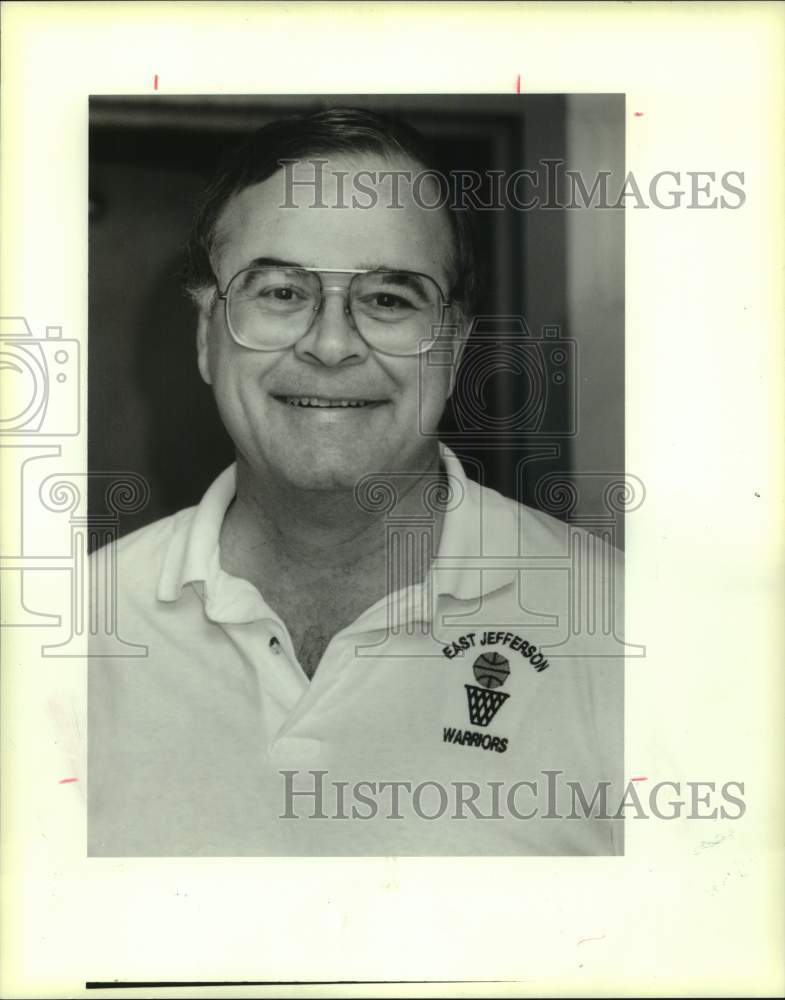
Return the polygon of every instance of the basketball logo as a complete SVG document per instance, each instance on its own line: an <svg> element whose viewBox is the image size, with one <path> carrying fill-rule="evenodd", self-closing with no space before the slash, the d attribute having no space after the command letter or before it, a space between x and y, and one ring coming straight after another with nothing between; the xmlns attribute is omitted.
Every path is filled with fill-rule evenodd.
<svg viewBox="0 0 785 1000"><path fill-rule="evenodd" d="M510 672L509 661L499 653L491 651L480 655L473 665L474 676L478 683L489 689L500 687L506 682Z"/></svg>

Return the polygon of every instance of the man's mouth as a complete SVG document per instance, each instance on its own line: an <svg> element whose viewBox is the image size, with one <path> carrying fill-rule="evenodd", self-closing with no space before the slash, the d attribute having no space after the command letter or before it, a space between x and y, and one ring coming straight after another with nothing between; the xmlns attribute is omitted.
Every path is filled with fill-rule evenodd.
<svg viewBox="0 0 785 1000"><path fill-rule="evenodd" d="M276 396L276 400L291 406L306 408L362 408L380 405L383 401L357 398L330 398L311 396Z"/></svg>

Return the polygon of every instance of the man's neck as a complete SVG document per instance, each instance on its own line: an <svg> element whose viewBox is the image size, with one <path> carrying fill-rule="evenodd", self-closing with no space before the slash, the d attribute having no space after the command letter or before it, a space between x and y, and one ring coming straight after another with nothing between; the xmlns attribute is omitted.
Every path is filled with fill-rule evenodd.
<svg viewBox="0 0 785 1000"><path fill-rule="evenodd" d="M365 502L352 490L301 490L275 478L257 476L242 459L238 458L236 496L226 515L221 533L221 565L229 572L261 585L269 574L284 572L294 580L307 581L328 576L384 570L388 557L387 549L391 528L388 509L379 510L370 494ZM438 450L434 450L419 463L420 469L389 475L389 496L394 499L394 516L396 524L430 535L434 553L440 535L443 515L427 506L425 484L437 481L441 474ZM415 582L429 569L426 565L411 566L403 585ZM380 477L382 489L387 490L384 477Z"/></svg>

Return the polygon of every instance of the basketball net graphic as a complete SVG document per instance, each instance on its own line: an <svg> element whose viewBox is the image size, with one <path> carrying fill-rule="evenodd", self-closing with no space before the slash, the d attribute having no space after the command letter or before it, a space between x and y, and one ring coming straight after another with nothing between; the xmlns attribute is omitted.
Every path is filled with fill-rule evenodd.
<svg viewBox="0 0 785 1000"><path fill-rule="evenodd" d="M472 724L484 727L490 723L502 705L509 695L503 692L466 684L470 720Z"/></svg>
<svg viewBox="0 0 785 1000"><path fill-rule="evenodd" d="M473 666L475 678L481 686L465 684L467 695L470 721L474 726L487 727L510 695L496 689L503 685L509 675L509 663L506 658L495 652L488 652L478 657Z"/></svg>

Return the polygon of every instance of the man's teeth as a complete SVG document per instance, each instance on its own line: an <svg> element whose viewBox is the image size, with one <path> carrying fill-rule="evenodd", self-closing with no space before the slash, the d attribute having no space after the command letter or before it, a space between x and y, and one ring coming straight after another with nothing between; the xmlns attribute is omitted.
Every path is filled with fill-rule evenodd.
<svg viewBox="0 0 785 1000"><path fill-rule="evenodd" d="M313 397L302 397L286 396L285 401L291 405L305 407L320 407L324 408L337 407L362 407L367 405L371 401L365 400L330 400Z"/></svg>

